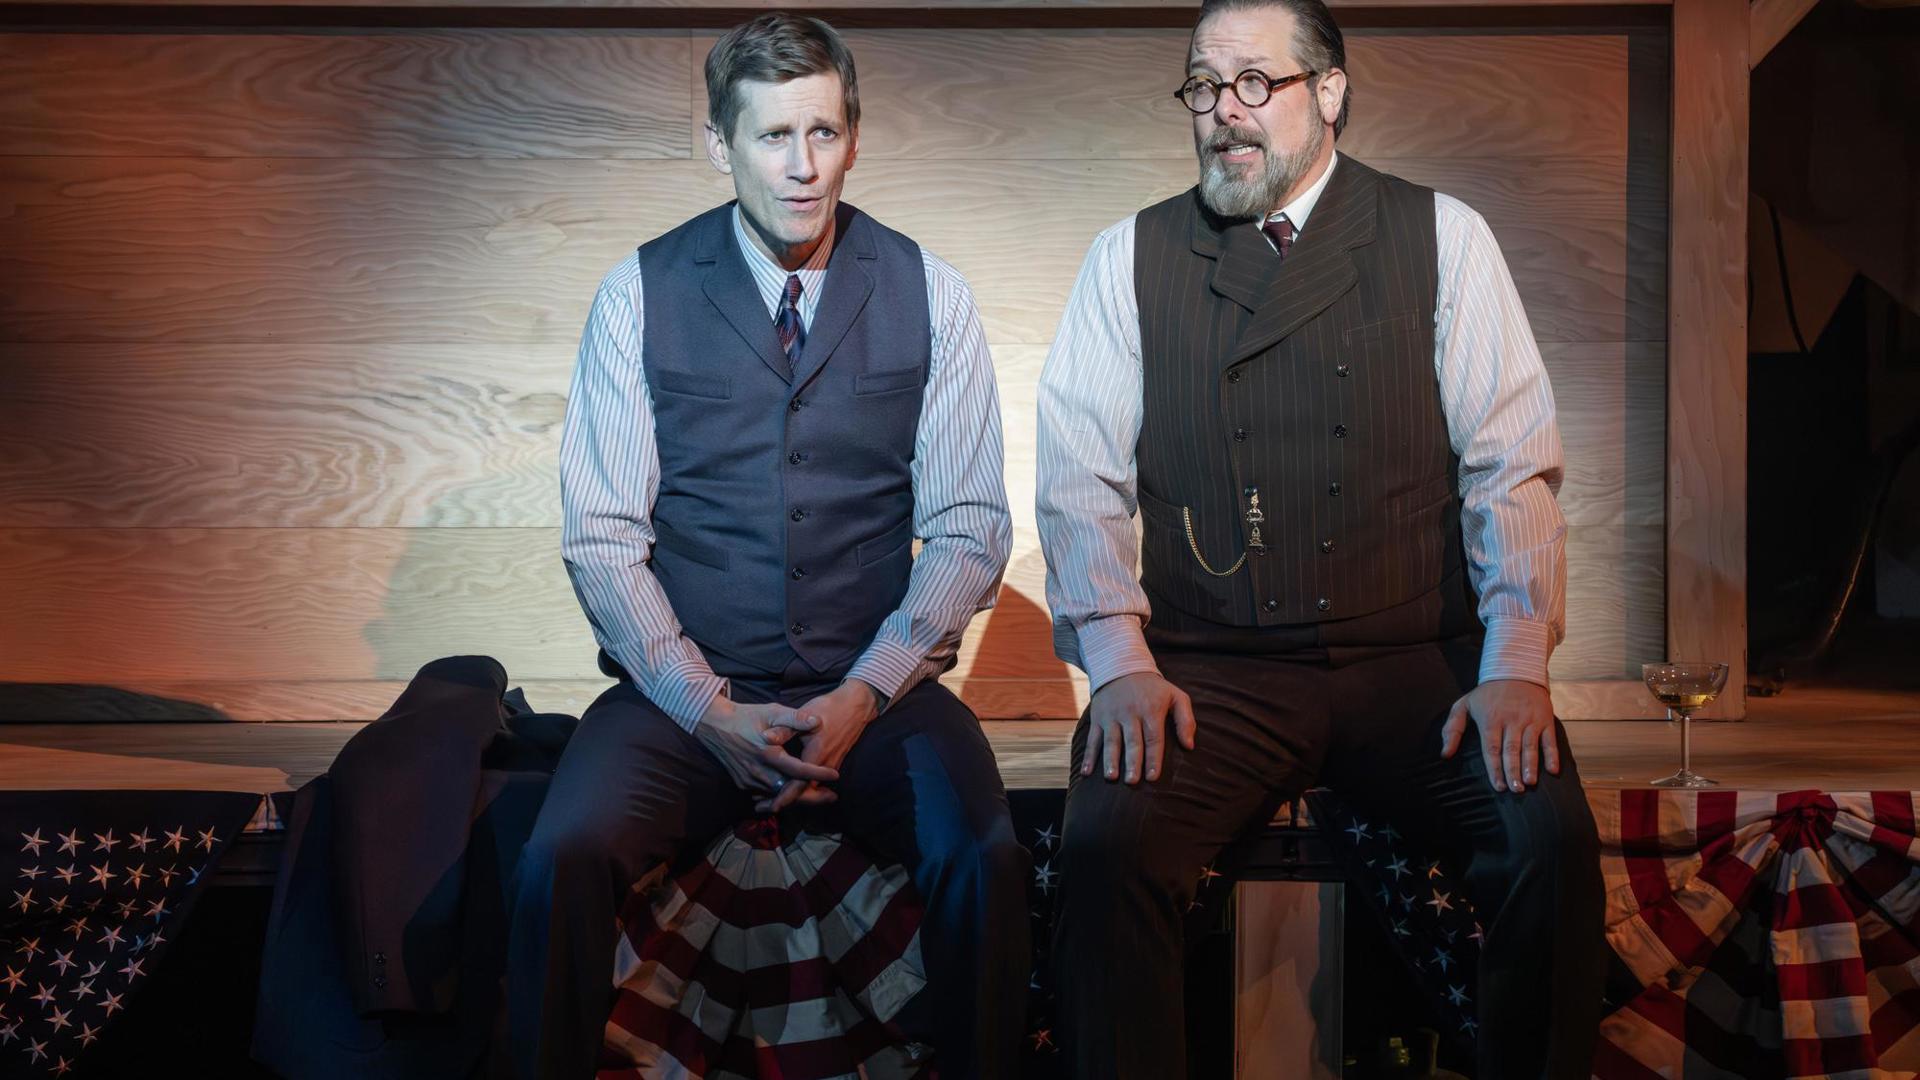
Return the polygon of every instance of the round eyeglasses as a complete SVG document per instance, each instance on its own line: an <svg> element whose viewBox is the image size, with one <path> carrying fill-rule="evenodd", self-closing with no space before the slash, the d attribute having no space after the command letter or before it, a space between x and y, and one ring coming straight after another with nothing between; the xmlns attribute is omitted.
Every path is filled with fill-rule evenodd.
<svg viewBox="0 0 1920 1080"><path fill-rule="evenodd" d="M1248 107L1257 107L1267 102L1275 92L1288 86L1314 77L1319 72L1305 71L1275 79L1256 69L1249 69L1241 72L1226 84L1201 76L1191 76L1174 94L1192 113L1199 114L1210 112L1216 107L1223 86L1230 86L1241 103Z"/></svg>

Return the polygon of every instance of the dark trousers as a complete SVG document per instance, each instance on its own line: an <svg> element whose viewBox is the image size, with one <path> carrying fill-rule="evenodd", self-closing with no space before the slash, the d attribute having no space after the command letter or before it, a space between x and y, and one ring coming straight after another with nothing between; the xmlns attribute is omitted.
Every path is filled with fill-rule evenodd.
<svg viewBox="0 0 1920 1080"><path fill-rule="evenodd" d="M565 752L518 868L509 949L509 1032L515 1068L521 1077L591 1077L610 1009L618 911L633 884L656 866L689 864L724 829L751 815L755 797L737 788L714 756L625 681L591 705ZM1025 881L1029 859L1014 837L1008 803L992 752L975 716L945 688L928 681L908 692L868 728L841 765L837 801L814 815L821 826L844 833L875 855L907 866L926 909L919 939L930 985L896 1018L910 1036L934 1045L942 1077L1011 1077L1025 1018L1025 992L1030 976ZM833 686L811 678L773 685L733 682L735 700L797 705Z"/></svg>
<svg viewBox="0 0 1920 1080"><path fill-rule="evenodd" d="M1603 890L1596 832L1563 732L1559 732L1562 773L1521 794L1493 791L1472 726L1454 758L1440 759L1441 727L1451 705L1475 684L1481 642L1474 635L1441 643L1370 648L1290 648L1278 651L1154 647L1164 676L1192 696L1198 729L1195 750L1183 750L1170 738L1160 779L1131 786L1095 774L1072 779L1065 812L1060 903L1055 949L1063 1035L1075 1077L1178 1079L1187 1073L1182 987L1183 917L1200 876L1226 844L1267 820L1280 803L1312 786L1328 785L1359 811L1383 819L1458 873L1486 928L1478 995L1479 1078L1587 1078L1599 1020L1603 975ZM1076 765L1086 741L1085 716L1072 742ZM1245 631L1222 636L1227 649L1249 641Z"/></svg>

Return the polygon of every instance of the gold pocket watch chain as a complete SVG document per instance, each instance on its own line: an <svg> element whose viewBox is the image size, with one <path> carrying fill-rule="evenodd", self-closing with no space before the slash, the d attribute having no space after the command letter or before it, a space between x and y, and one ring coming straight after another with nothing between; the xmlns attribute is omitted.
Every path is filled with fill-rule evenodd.
<svg viewBox="0 0 1920 1080"><path fill-rule="evenodd" d="M1249 493L1249 506L1244 518L1250 530L1248 546L1232 566L1223 571L1213 569L1199 549L1191 521L1191 507L1182 506L1183 523L1187 540L1192 553L1204 572L1214 577L1225 577L1233 575L1245 564L1249 553L1264 554L1266 549L1260 531L1265 516L1259 505L1258 488L1250 488Z"/></svg>

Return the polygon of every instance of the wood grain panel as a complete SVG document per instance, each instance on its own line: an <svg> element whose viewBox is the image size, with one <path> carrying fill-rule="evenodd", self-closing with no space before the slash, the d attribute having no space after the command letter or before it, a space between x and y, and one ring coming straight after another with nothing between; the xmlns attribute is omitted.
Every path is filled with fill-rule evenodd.
<svg viewBox="0 0 1920 1080"><path fill-rule="evenodd" d="M1658 343L1549 343L1541 351L1552 385L1562 437L1565 474L1557 500L1571 526L1661 525L1665 515L1665 353Z"/></svg>
<svg viewBox="0 0 1920 1080"><path fill-rule="evenodd" d="M969 159L1194 158L1190 114L1171 95L1184 76L1189 31L1105 29L853 30L845 34L857 60L862 91L861 151L864 158ZM1358 157L1618 157L1627 154L1627 37L1611 35L1432 35L1389 31L1353 33L1346 39L1355 106L1340 148ZM692 111L696 139L708 105L697 67L718 35L693 36Z"/></svg>
<svg viewBox="0 0 1920 1080"><path fill-rule="evenodd" d="M108 683L145 680L406 679L431 658L461 653L493 654L519 678L593 678L595 649L559 558L557 529L414 529L0 530L0 593L9 597L9 618L0 623L0 677L10 681Z"/></svg>
<svg viewBox="0 0 1920 1080"><path fill-rule="evenodd" d="M638 243L727 198L719 176L703 161L600 161L55 158L0 158L0 278L10 283L0 301L0 339L19 341L379 342L576 342L594 289L604 273Z"/></svg>
<svg viewBox="0 0 1920 1080"><path fill-rule="evenodd" d="M510 157L687 158L692 147L686 137L688 44L685 32L478 30L336 34L0 34L0 146L13 155L331 157Z"/></svg>
<svg viewBox="0 0 1920 1080"><path fill-rule="evenodd" d="M1542 341L1663 341L1666 336L1665 275L1646 269L1665 265L1664 165L1654 159L1641 156L1603 159L1397 158L1370 161L1373 166L1458 198L1486 218L1504 254L1537 338Z"/></svg>
<svg viewBox="0 0 1920 1080"><path fill-rule="evenodd" d="M471 651L495 655L520 679L593 679L595 648L558 556L558 531L553 529L10 529L0 530L0 591L10 598L10 618L0 625L0 680L34 682L381 680L410 677L422 662ZM1569 610L1578 614L1554 663L1559 678L1611 675L1657 651L1661 592L1658 527L1573 529L1569 542ZM974 623L954 677L1068 680L1066 667L1052 658L1039 554L1031 550L1012 564L998 610Z"/></svg>
<svg viewBox="0 0 1920 1080"><path fill-rule="evenodd" d="M1669 658L1728 662L1728 689L1705 714L1736 717L1745 715L1746 627L1747 368L1745 295L1749 88L1746 0L1681 0L1674 7L1674 97L1670 275L1668 488L1666 514Z"/></svg>
<svg viewBox="0 0 1920 1080"><path fill-rule="evenodd" d="M1640 679L1603 679L1555 680L1550 687L1556 716L1568 721L1662 720L1665 715L1664 709L1655 702ZM1583 755L1579 760L1583 782L1592 783L1596 778L1587 772L1587 760Z"/></svg>
<svg viewBox="0 0 1920 1080"><path fill-rule="evenodd" d="M0 35L0 145L17 154L140 156L391 157L685 157L697 147L706 104L698 66L716 36L667 31L493 30L312 34ZM847 33L862 71L867 157L1056 159L1193 156L1188 115L1170 95L1185 65L1185 29L867 30ZM1436 36L1374 31L1349 38L1349 66L1359 107L1341 145L1356 156L1616 156L1626 153L1626 37L1595 35Z"/></svg>
<svg viewBox="0 0 1920 1080"><path fill-rule="evenodd" d="M1666 593L1663 534L1661 526L1572 526L1568 534L1567 635L1552 657L1550 672L1555 680L1638 678L1640 664L1663 658Z"/></svg>
<svg viewBox="0 0 1920 1080"><path fill-rule="evenodd" d="M1522 157L1613 156L1627 153L1628 40L1625 36L1568 34L1477 36L1361 31L1347 38L1353 90L1349 126L1340 141L1356 157Z"/></svg>
<svg viewBox="0 0 1920 1080"><path fill-rule="evenodd" d="M710 34L501 30L343 34L0 35L0 355L9 391L0 405L0 458L25 465L0 476L1 679L205 688L205 699L259 718L377 713L421 662L450 652L490 652L522 680L582 696L604 682L558 555L554 453L572 353L595 284L635 244L730 196L726 182L688 154L703 106L697 66ZM1556 678L1619 678L1663 650L1661 393L1666 325L1665 151L1647 123L1649 90L1667 68L1624 35L1359 32L1350 38L1357 105L1343 150L1462 198L1486 216L1506 255L1556 384L1568 457L1572 629L1553 666ZM1086 245L1100 228L1193 182L1189 126L1160 83L1177 81L1185 30L901 30L850 33L868 89L862 159L847 196L955 263L973 281L1001 372L1017 550L1000 607L975 622L949 681L986 716L1073 715L1085 680L1052 658L1032 516L1034 380ZM1570 683L1594 710L1623 699L1605 683Z"/></svg>
<svg viewBox="0 0 1920 1080"><path fill-rule="evenodd" d="M0 525L58 527L559 526L557 455L575 350L567 346L0 345L0 370L7 371L7 392L0 399L0 493Z"/></svg>
<svg viewBox="0 0 1920 1080"><path fill-rule="evenodd" d="M574 343L597 281L632 246L729 197L730 189L704 162L0 158L0 276L11 284L0 300L0 340L37 341ZM1048 342L1087 246L1097 232L1139 208L1191 186L1190 163L1162 161L866 162L849 176L847 197L953 262L973 282L993 342ZM1540 340L1658 340L1658 331L1636 326L1626 271L1623 158L1456 164L1445 172L1448 189L1484 214L1500 239ZM1389 167L1439 177L1440 164L1395 159Z"/></svg>
<svg viewBox="0 0 1920 1080"><path fill-rule="evenodd" d="M558 527L557 446L575 350L566 346L0 345L9 392L0 402L0 458L16 466L0 474L0 525L19 527L241 527L440 526ZM1664 355L1657 346L1551 342L1542 350L1558 402L1567 467L1559 502L1573 525L1660 524L1664 513ZM1046 345L1001 345L993 349L1003 417L1007 490L1016 524L1031 533L1035 490L1035 401Z"/></svg>

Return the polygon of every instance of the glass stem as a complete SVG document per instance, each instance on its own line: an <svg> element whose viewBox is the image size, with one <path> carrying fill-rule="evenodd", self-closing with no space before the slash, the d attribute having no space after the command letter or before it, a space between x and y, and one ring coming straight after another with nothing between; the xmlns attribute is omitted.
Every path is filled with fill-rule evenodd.
<svg viewBox="0 0 1920 1080"><path fill-rule="evenodd" d="M1680 717L1682 749L1682 775L1691 775L1690 758L1690 709L1678 709Z"/></svg>

